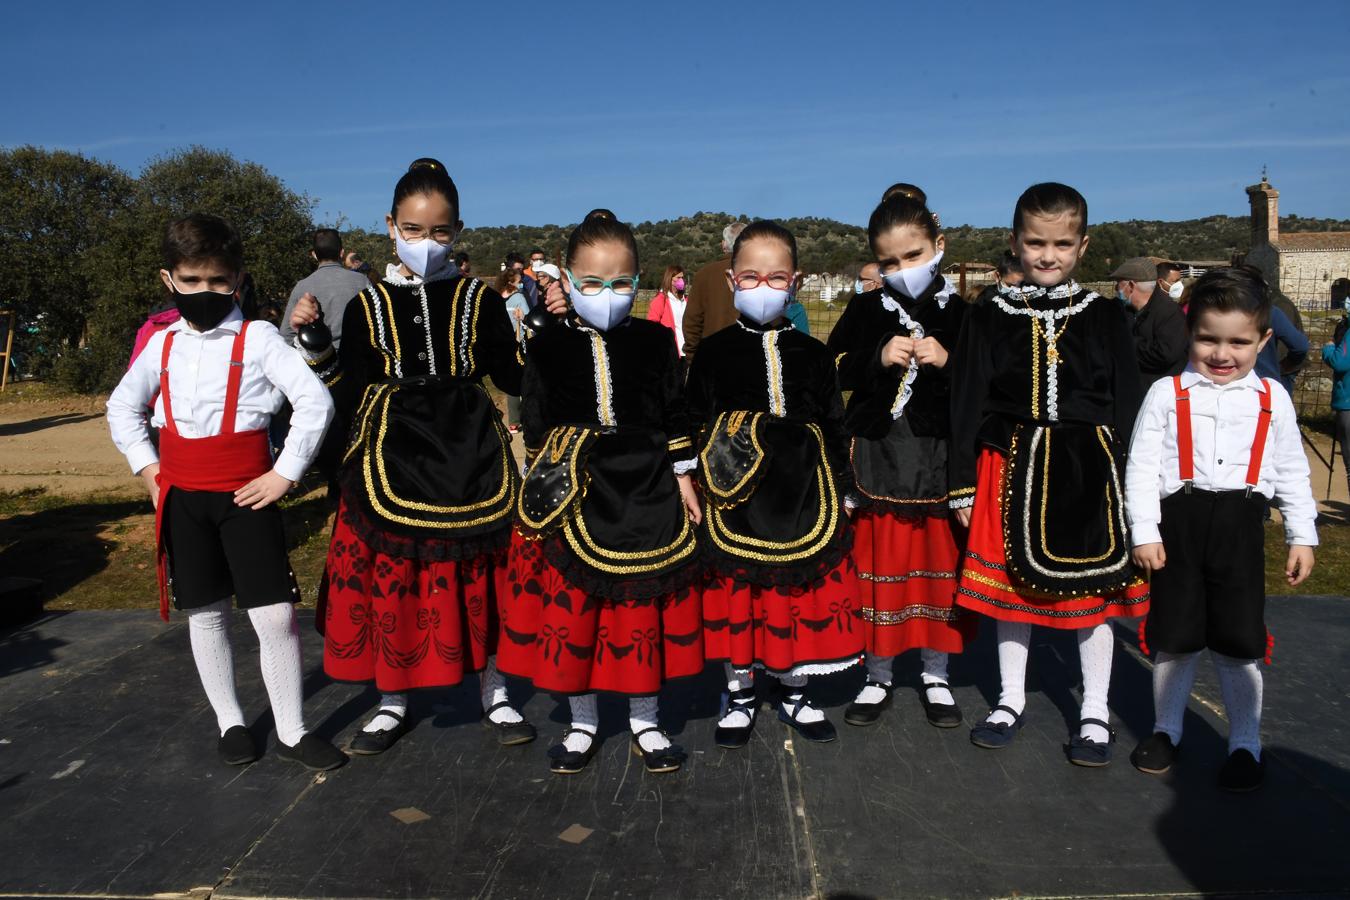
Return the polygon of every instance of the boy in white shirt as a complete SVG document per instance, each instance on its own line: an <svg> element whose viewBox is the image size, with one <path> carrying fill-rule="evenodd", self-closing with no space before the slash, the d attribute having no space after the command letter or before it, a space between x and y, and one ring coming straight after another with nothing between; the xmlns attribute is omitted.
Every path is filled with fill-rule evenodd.
<svg viewBox="0 0 1350 900"><path fill-rule="evenodd" d="M275 504L308 469L334 412L327 389L269 322L245 322L234 298L243 267L242 241L234 228L219 217L195 214L169 224L163 243L164 267L160 273L183 318L151 338L108 400L108 418L114 442L143 480L155 506L161 616L168 621L169 599L187 613L194 661L219 727L218 752L227 765L244 765L260 756L246 727L235 690L229 623L231 595L248 614L259 639L262 668L280 743L278 755L317 770L337 768L347 758L328 742L308 733L303 720L302 658L293 605L300 598L287 556L280 511ZM267 437L267 424L285 399L295 409L284 450L273 462ZM160 429L158 450L151 439L151 427Z"/></svg>
<svg viewBox="0 0 1350 900"><path fill-rule="evenodd" d="M1277 381L1258 378L1253 371L1258 352L1271 337L1269 292L1260 274L1247 266L1214 270L1195 283L1187 317L1191 338L1190 361L1182 374L1152 384L1134 427L1126 475L1126 500L1135 564L1151 576L1152 605L1140 640L1157 652L1153 678L1155 730L1130 756L1135 767L1152 775L1168 771L1177 755L1184 713L1201 651L1208 647L1215 664L1230 726L1228 758L1219 775L1221 789L1246 792L1260 787L1264 773L1259 732L1262 701L1261 657L1268 659L1271 642L1264 624L1264 512L1271 500L1281 509L1289 551L1284 571L1291 586L1301 584L1312 571L1317 538L1309 469L1290 396Z"/></svg>

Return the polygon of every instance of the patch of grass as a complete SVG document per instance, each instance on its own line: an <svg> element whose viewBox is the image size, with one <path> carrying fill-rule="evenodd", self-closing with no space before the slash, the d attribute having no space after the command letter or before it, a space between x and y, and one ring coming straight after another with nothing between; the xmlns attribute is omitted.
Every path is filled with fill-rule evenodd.
<svg viewBox="0 0 1350 900"><path fill-rule="evenodd" d="M1320 546L1315 550L1316 560L1312 574L1304 583L1294 588L1288 586L1283 568L1289 551L1284 539L1283 526L1271 524L1266 527L1266 590L1269 595L1344 595L1350 582L1350 525L1319 524Z"/></svg>

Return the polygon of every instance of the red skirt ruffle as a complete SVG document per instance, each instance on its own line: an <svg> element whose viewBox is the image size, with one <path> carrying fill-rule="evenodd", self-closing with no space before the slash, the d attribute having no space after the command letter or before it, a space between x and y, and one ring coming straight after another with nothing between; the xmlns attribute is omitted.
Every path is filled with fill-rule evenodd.
<svg viewBox="0 0 1350 900"><path fill-rule="evenodd" d="M637 600L610 600L587 594L567 580L547 559L540 541L531 541L516 531L511 543L508 582L501 610L501 637L497 664L503 672L531 680L541 690L567 694L601 691L630 695L658 694L665 679L697 675L704 667L701 609L697 589L688 586L666 596Z"/></svg>
<svg viewBox="0 0 1350 900"><path fill-rule="evenodd" d="M333 679L351 682L373 682L381 692L398 692L413 688L452 686L462 681L466 673L482 670L496 649L498 630L498 605L507 588L506 548L470 559L435 561L396 557L374 549L351 526L345 499L338 512L326 564L319 617L325 639L324 670Z"/></svg>
<svg viewBox="0 0 1350 900"><path fill-rule="evenodd" d="M858 570L860 603L867 652L879 656L894 656L916 647L959 654L978 629L978 617L955 606L959 551L947 518L898 516L886 511L861 510L854 521L855 537L853 553Z"/></svg>
<svg viewBox="0 0 1350 900"><path fill-rule="evenodd" d="M739 669L758 664L771 672L786 673L799 666L844 664L857 660L864 648L864 630L857 601L858 589L857 571L852 557L846 555L835 568L814 584L798 587L762 586L724 576L714 578L703 590L704 647L707 659L727 661Z"/></svg>
<svg viewBox="0 0 1350 900"><path fill-rule="evenodd" d="M995 619L1043 625L1060 629L1077 629L1095 626L1115 617L1135 617L1148 612L1150 596L1147 581L1137 579L1121 591L1104 596L1059 597L1012 585L1007 572L1004 539L1002 502L1006 457L996 450L984 447L978 460L976 493L966 554L958 585L957 604Z"/></svg>

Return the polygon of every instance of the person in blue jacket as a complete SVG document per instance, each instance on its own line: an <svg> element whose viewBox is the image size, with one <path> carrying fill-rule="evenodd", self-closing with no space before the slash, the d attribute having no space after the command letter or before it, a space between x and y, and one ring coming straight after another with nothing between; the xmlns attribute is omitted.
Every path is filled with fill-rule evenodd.
<svg viewBox="0 0 1350 900"><path fill-rule="evenodd" d="M1310 346L1307 336L1278 305L1272 305L1270 325L1272 337L1258 354L1255 370L1259 377L1278 379L1292 397L1296 376L1309 354ZM1287 355L1281 360L1278 347L1282 343L1287 349Z"/></svg>
<svg viewBox="0 0 1350 900"><path fill-rule="evenodd" d="M1346 336L1350 329L1350 296L1346 296L1342 302L1346 314L1336 326L1333 340L1322 347L1322 359L1334 371L1332 405L1336 420L1336 431L1347 473L1347 484L1350 485L1350 339Z"/></svg>

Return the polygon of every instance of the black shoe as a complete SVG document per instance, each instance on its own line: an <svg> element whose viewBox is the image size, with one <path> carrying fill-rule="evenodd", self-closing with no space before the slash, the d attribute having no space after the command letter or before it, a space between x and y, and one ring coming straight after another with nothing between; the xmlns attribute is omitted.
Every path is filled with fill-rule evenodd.
<svg viewBox="0 0 1350 900"><path fill-rule="evenodd" d="M1258 761L1251 752L1245 749L1240 749L1230 755L1219 772L1218 785L1220 789L1232 792L1250 792L1259 788L1263 784L1265 767L1264 758Z"/></svg>
<svg viewBox="0 0 1350 900"><path fill-rule="evenodd" d="M1082 725L1088 724L1103 727L1108 733L1108 739L1104 742L1093 741L1076 733L1071 736L1067 749L1068 760L1073 764L1084 767L1104 767L1110 763L1112 755L1111 746L1114 742L1116 735L1107 722L1093 718L1083 718L1079 724L1080 733Z"/></svg>
<svg viewBox="0 0 1350 900"><path fill-rule="evenodd" d="M362 731L352 738L347 748L350 753L357 755L377 755L385 752L393 746L409 729L403 714L388 710L380 710L375 717L385 716L396 720L396 724L390 728L374 732Z"/></svg>
<svg viewBox="0 0 1350 900"><path fill-rule="evenodd" d="M868 678L864 686L864 690L868 687L876 687L884 690L884 696L880 701L873 703L867 703L861 702L856 699L848 704L844 713L844 720L847 724L860 727L865 727L875 724L879 719L882 712L889 708L892 703L893 685L881 683Z"/></svg>
<svg viewBox="0 0 1350 900"><path fill-rule="evenodd" d="M534 741L537 736L537 732L533 725L524 720L513 723L499 723L492 720L490 715L495 711L502 708L508 708L515 709L506 700L493 705L485 711L482 721L484 726L496 732L499 745L504 746L513 746L525 744Z"/></svg>
<svg viewBox="0 0 1350 900"><path fill-rule="evenodd" d="M749 717L749 724L741 727L732 727L716 726L714 733L714 739L717 746L728 749L739 749L748 744L753 731L759 708L753 686L723 695L722 713L718 721L736 710Z"/></svg>
<svg viewBox="0 0 1350 900"><path fill-rule="evenodd" d="M246 728L240 725L236 725L229 728L218 740L218 752L222 761L227 765L238 766L250 764L260 758L260 754L250 734Z"/></svg>
<svg viewBox="0 0 1350 900"><path fill-rule="evenodd" d="M935 727L947 729L957 727L963 724L963 717L959 706L955 703L946 704L933 702L929 700L927 692L928 688L944 688L950 690L949 685L945 682L936 681L929 683L921 683L919 694L920 700L929 724Z"/></svg>
<svg viewBox="0 0 1350 900"><path fill-rule="evenodd" d="M576 728L570 728L563 734L563 741L570 734L574 733L585 734L590 738L590 743L585 751L571 751L561 742L551 747L547 754L551 757L550 770L556 774L578 774L586 768L597 751L599 743L597 734Z"/></svg>
<svg viewBox="0 0 1350 900"><path fill-rule="evenodd" d="M1024 712L1020 713L1005 705L997 705L989 714L1002 710L1015 717L1012 723L995 723L985 720L973 726L970 733L971 741L976 746L987 749L1002 749L1011 743L1022 726Z"/></svg>
<svg viewBox="0 0 1350 900"><path fill-rule="evenodd" d="M805 723L798 720L799 713L806 704L804 694L798 695L793 704L791 714L783 708L783 703L789 701L789 696L784 694L778 705L778 717L780 721L797 731L803 738L809 741L819 743L826 743L834 741L837 737L836 729L827 717L818 722Z"/></svg>
<svg viewBox="0 0 1350 900"><path fill-rule="evenodd" d="M277 755L281 758L297 762L313 771L329 771L340 767L348 761L348 757L340 750L328 742L312 734L305 734L295 746L289 746L278 742Z"/></svg>
<svg viewBox="0 0 1350 900"><path fill-rule="evenodd" d="M633 754L642 758L647 772L656 774L674 772L679 770L686 756L682 748L677 745L672 744L665 748L649 751L643 748L640 743L640 738L643 734L654 732L666 736L658 727L649 727L633 734L632 739Z"/></svg>
<svg viewBox="0 0 1350 900"><path fill-rule="evenodd" d="M1167 734L1158 732L1141 742L1130 755L1130 760L1136 769L1146 774L1159 775L1166 773L1172 767L1179 752L1178 748Z"/></svg>

